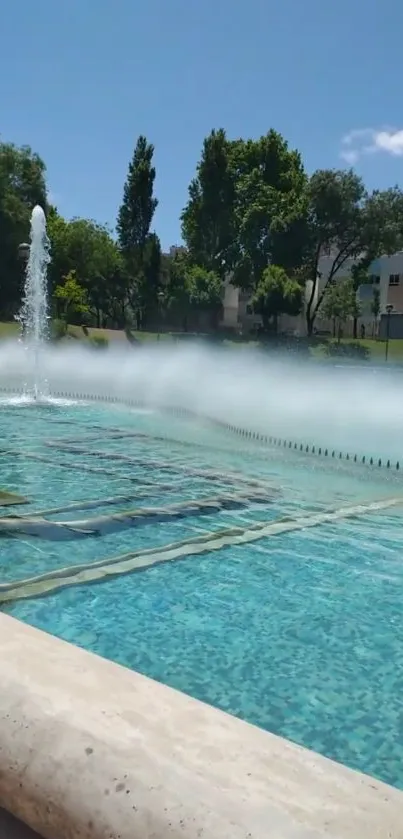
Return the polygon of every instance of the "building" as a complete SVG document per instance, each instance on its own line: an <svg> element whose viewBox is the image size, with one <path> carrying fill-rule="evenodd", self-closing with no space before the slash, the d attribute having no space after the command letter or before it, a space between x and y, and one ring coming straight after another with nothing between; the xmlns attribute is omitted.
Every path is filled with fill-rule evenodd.
<svg viewBox="0 0 403 839"><path fill-rule="evenodd" d="M403 337L403 250L389 256L382 256L373 262L368 272L368 282L360 287L358 294L360 309L359 328L364 327L366 336L372 335L377 328L371 309L374 296L374 289L378 287L380 295L380 317L386 314L388 305L393 307L393 319L396 325L401 323L402 334L394 337ZM224 287L222 326L246 333L253 331L261 325L260 317L255 315L250 304L250 294L233 287L229 278ZM284 315L279 318L279 332L300 335L306 334L306 324L305 315L303 311L298 317L292 317ZM319 265L320 277L317 285L316 296L320 295L326 282L333 264L333 257L329 254L322 257ZM336 280L350 276L354 260L350 259L345 262L339 272L334 275ZM318 330L331 333L333 328L332 324L318 316L315 325ZM352 335L353 323L345 323L344 332L345 336ZM305 295L309 294L308 287Z"/></svg>

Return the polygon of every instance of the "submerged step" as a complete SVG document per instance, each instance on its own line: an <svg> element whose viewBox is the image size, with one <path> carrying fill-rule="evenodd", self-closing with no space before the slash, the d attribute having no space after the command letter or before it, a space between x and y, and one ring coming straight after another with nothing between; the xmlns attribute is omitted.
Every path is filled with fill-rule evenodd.
<svg viewBox="0 0 403 839"><path fill-rule="evenodd" d="M0 489L0 507L5 506L23 505L30 503L28 499L15 493L6 490Z"/></svg>
<svg viewBox="0 0 403 839"><path fill-rule="evenodd" d="M87 519L70 521L53 521L33 515L29 517L4 516L0 518L0 534L11 535L25 535L55 541L60 541L102 536L127 528L143 525L152 522L159 523L194 516L204 516L224 510L238 510L248 507L251 503L260 504L269 504L276 496L276 492L249 491L193 500L159 507L142 507Z"/></svg>
<svg viewBox="0 0 403 839"><path fill-rule="evenodd" d="M0 584L0 604L44 595L69 586L91 583L142 570L154 565L219 551L226 547L251 543L266 537L274 537L285 533L314 527L344 519L354 518L400 506L403 507L403 497L394 497L306 515L294 518L288 517L269 522L259 522L246 528L235 527L216 532L210 532L199 536L160 547L133 552L90 563L61 568L35 577L8 583Z"/></svg>

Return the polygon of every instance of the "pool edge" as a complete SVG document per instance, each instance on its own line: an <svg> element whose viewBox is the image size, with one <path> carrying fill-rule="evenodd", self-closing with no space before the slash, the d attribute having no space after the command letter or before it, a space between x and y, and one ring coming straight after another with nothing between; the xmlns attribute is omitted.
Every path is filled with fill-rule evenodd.
<svg viewBox="0 0 403 839"><path fill-rule="evenodd" d="M0 805L47 839L104 839L110 837L124 839L156 839L168 836L244 839L249 836L255 839L310 839L321 836L349 839L354 837L403 839L403 792L264 731L190 697L25 624L5 614L0 614L0 668L2 689L0 693Z"/></svg>

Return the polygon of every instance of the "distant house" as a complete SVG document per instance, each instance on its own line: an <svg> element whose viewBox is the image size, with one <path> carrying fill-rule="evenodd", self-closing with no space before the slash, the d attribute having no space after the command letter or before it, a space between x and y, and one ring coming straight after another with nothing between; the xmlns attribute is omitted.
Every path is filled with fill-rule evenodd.
<svg viewBox="0 0 403 839"><path fill-rule="evenodd" d="M385 315L388 306L392 304L394 315L403 315L403 250L389 256L382 256L372 263L368 272L368 281L359 288L360 311L359 326L363 325L367 336L372 334L374 318L371 309L375 287L380 291L380 310L381 317ZM233 287L229 277L224 286L222 326L233 328L247 333L260 325L260 318L253 313L250 303L250 295ZM298 317L282 316L279 322L279 331L302 335L306 334L306 324L304 311ZM317 285L317 294L321 293L333 264L333 256L328 252L321 258L319 267L321 275ZM350 276L354 260L347 260L335 276L336 280ZM331 332L332 325L318 316L316 323L316 329ZM352 321L344 330L346 335L352 334ZM396 324L402 322L402 334L395 337L403 337L403 317L394 319Z"/></svg>

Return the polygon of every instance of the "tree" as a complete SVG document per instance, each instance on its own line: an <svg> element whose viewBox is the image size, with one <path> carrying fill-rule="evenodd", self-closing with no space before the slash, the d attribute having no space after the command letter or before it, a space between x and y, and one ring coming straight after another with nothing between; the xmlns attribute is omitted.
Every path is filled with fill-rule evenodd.
<svg viewBox="0 0 403 839"><path fill-rule="evenodd" d="M77 279L75 271L73 269L65 278L63 284L56 287L54 291L54 296L56 300L61 302L63 311L62 316L66 324L77 315L89 314L88 296L86 290L80 284Z"/></svg>
<svg viewBox="0 0 403 839"><path fill-rule="evenodd" d="M355 313L357 304L357 300L353 282L351 278L346 278L333 281L328 287L327 292L323 299L322 306L322 313L325 318L333 320L334 326L335 333L337 324L337 343L340 344L342 332L342 327L349 317L353 317Z"/></svg>
<svg viewBox="0 0 403 839"><path fill-rule="evenodd" d="M183 238L186 244L191 260L207 270L214 270L223 280L225 273L231 268L230 252L235 239L235 195L237 175L234 155L236 144L228 140L223 129L214 130L204 139L201 158L197 166L196 176L191 182L189 188L189 198L181 216Z"/></svg>
<svg viewBox="0 0 403 839"><path fill-rule="evenodd" d="M169 270L169 278L166 290L166 306L174 318L179 317L186 332L188 330L189 315L197 321L202 313L208 315L215 325L222 306L222 283L220 277L214 272L190 263L188 254L177 254L172 258Z"/></svg>
<svg viewBox="0 0 403 839"><path fill-rule="evenodd" d="M301 220L302 210L301 205L307 180L299 153L290 149L284 138L278 133L272 130L256 141L248 141L238 148L238 156L241 160L239 167L240 174L237 185L236 200L237 261L235 267L234 283L245 289L256 289L269 265L282 266L290 275L301 262L303 241L301 237L304 230Z"/></svg>
<svg viewBox="0 0 403 839"><path fill-rule="evenodd" d="M197 167L197 172L189 187L189 200L182 214L182 233L192 261L206 269L215 271L222 279L232 271L234 284L244 288L255 288L269 263L279 264L290 270L299 264L301 256L301 233L303 229L299 204L306 180L299 152L290 150L283 136L272 130L257 140L228 140L223 129L212 132L204 141L201 159Z"/></svg>
<svg viewBox="0 0 403 839"><path fill-rule="evenodd" d="M373 326L373 337L377 334L378 330L378 326L381 309L380 298L380 289L375 287L373 290L373 295L371 303L371 313L374 319Z"/></svg>
<svg viewBox="0 0 403 839"><path fill-rule="evenodd" d="M116 243L107 228L87 219L75 219L66 222L53 207L48 214L48 231L51 244L52 259L49 271L49 287L52 289L63 284L63 278L74 270L78 283L86 290L90 313L97 327L101 326L101 321L107 320L121 328L125 325L126 293L126 280L122 258Z"/></svg>
<svg viewBox="0 0 403 839"><path fill-rule="evenodd" d="M12 317L18 310L21 298L23 280L21 266L18 261L18 246L21 242L29 240L30 218L33 207L38 203L46 210L47 206L45 177L46 171L44 161L27 146L18 147L10 143L0 143L0 239L1 247L0 270L0 312L3 316Z"/></svg>
<svg viewBox="0 0 403 839"><path fill-rule="evenodd" d="M315 318L322 305L325 296L343 267L352 259L356 265L356 278L366 272L372 260L383 253L390 254L397 250L401 241L403 228L403 193L397 188L383 192L376 191L368 195L360 177L352 171L320 170L312 175L308 182L304 200L301 205L304 218L304 244L300 275L308 285L308 296L306 309L307 331L312 334ZM330 267L325 277L321 278L320 261L324 255L329 255Z"/></svg>
<svg viewBox="0 0 403 839"><path fill-rule="evenodd" d="M297 315L301 312L303 297L303 289L296 279L290 278L281 267L273 265L266 268L263 273L252 298L252 304L254 312L262 317L264 331L269 331L271 320L273 325L273 331L277 335L278 327L278 317L282 314Z"/></svg>
<svg viewBox="0 0 403 839"><path fill-rule="evenodd" d="M220 310L222 303L222 284L218 275L213 271L207 271L203 268L199 266L190 266L186 274L186 287L190 307L194 310L216 313Z"/></svg>
<svg viewBox="0 0 403 839"><path fill-rule="evenodd" d="M159 283L160 261L160 247L158 237L150 230L158 203L154 196L155 168L152 164L154 149L153 145L148 143L144 136L139 136L129 168L127 178L124 186L123 199L118 215L117 225L118 241L129 279L128 288L128 298L132 309L138 313L138 321L144 326L155 304Z"/></svg>

